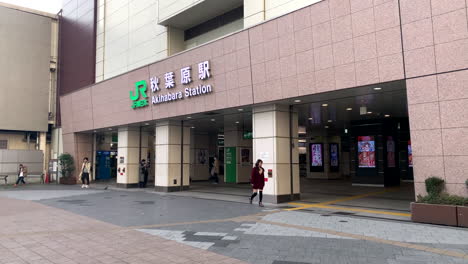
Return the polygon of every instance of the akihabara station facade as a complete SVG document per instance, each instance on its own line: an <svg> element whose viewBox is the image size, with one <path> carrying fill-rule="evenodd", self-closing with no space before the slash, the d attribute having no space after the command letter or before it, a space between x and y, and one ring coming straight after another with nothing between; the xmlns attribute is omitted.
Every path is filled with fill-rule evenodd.
<svg viewBox="0 0 468 264"><path fill-rule="evenodd" d="M336 182L345 186L368 186L375 187L408 186L412 196L425 193L424 179L433 176L445 179L448 193L467 196L468 144L468 40L467 3L463 0L280 0L193 0L189 1L159 0L132 1L128 0L65 0L60 17L59 84L61 126L64 152L72 154L78 164L87 156L93 163L93 179L113 183L122 188L138 187L140 160L149 161L149 186L160 192L190 190L210 177L215 157L219 160L219 182L233 187L249 182L252 165L260 158L266 171L264 193L266 202L278 203L300 199L308 181L318 185Z"/></svg>

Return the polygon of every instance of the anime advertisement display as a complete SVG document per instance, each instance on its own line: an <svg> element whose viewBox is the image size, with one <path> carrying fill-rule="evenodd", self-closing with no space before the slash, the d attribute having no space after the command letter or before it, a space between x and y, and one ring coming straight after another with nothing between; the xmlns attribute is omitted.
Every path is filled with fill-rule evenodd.
<svg viewBox="0 0 468 264"><path fill-rule="evenodd" d="M339 166L339 159L338 148L338 144L334 143L331 143L330 146L330 166L335 168Z"/></svg>
<svg viewBox="0 0 468 264"><path fill-rule="evenodd" d="M408 165L409 167L413 167L412 151L411 141L409 139L408 144Z"/></svg>
<svg viewBox="0 0 468 264"><path fill-rule="evenodd" d="M359 136L358 139L358 154L359 168L375 168L376 166L375 151L375 144L374 137L372 136Z"/></svg>
<svg viewBox="0 0 468 264"><path fill-rule="evenodd" d="M322 148L322 144L311 144L311 166L314 167L322 167L323 165Z"/></svg>
<svg viewBox="0 0 468 264"><path fill-rule="evenodd" d="M395 142L391 136L388 136L387 139L387 164L388 168L393 168L396 166L395 159Z"/></svg>

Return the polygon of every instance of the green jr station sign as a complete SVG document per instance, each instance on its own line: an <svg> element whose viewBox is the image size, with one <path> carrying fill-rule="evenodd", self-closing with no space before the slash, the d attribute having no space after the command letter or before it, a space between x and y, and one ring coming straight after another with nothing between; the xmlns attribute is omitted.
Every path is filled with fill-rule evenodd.
<svg viewBox="0 0 468 264"><path fill-rule="evenodd" d="M135 90L129 92L129 96L132 102L131 106L133 109L145 107L149 105L149 101L151 100L152 104L156 104L168 102L173 102L182 99L212 93L212 86L209 84L203 85L199 85L195 87L187 87L182 91L171 92L172 89L176 87L175 72L168 72L164 74L164 87L169 90L167 93L157 94L160 90L158 77L154 77L150 78L151 90L153 94L150 98L148 95L148 86L146 80L142 80L135 83ZM209 61L204 61L198 64L198 80L205 80L211 77L210 66ZM192 81L192 77L191 66L180 69L180 81L182 85L189 85Z"/></svg>

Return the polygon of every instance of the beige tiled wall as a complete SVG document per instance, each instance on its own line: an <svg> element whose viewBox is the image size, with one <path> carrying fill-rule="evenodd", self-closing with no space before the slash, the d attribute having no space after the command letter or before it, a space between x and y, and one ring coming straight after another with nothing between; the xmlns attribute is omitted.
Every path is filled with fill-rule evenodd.
<svg viewBox="0 0 468 264"><path fill-rule="evenodd" d="M96 80L101 81L129 71L166 57L168 53L167 40L167 31L166 27L158 25L158 0L99 0L98 3L96 69Z"/></svg>

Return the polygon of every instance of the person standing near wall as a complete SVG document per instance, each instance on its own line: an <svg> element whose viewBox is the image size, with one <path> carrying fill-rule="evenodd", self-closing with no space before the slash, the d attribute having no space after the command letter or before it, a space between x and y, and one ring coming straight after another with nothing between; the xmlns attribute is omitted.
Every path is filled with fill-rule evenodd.
<svg viewBox="0 0 468 264"><path fill-rule="evenodd" d="M219 171L219 162L217 158L215 156L214 158L213 167L212 167L210 180L212 180L214 184L218 184L219 182L219 177L218 179Z"/></svg>
<svg viewBox="0 0 468 264"><path fill-rule="evenodd" d="M15 185L13 186L17 187L20 182L24 184L26 184L25 180L24 182L24 177L28 176L27 175L27 170L26 165L25 167L22 163L21 165L20 163L18 173L18 178Z"/></svg>
<svg viewBox="0 0 468 264"><path fill-rule="evenodd" d="M81 167L80 177L82 182L82 184L81 188L89 188L89 179L91 168L91 163L90 163L88 158L86 156L83 160L83 163Z"/></svg>
<svg viewBox="0 0 468 264"><path fill-rule="evenodd" d="M262 202L263 194L263 190L265 182L264 175L264 170L262 166L263 165L263 161L259 159L256 163L254 168L252 169L251 176L251 184L253 189L253 193L250 198L250 204L252 204L253 200L257 195L257 191L259 194L259 206L262 207L264 206Z"/></svg>
<svg viewBox="0 0 468 264"><path fill-rule="evenodd" d="M142 161L141 159L139 170L139 187L142 188L146 188L147 183L148 179L148 171L149 165L144 158Z"/></svg>

